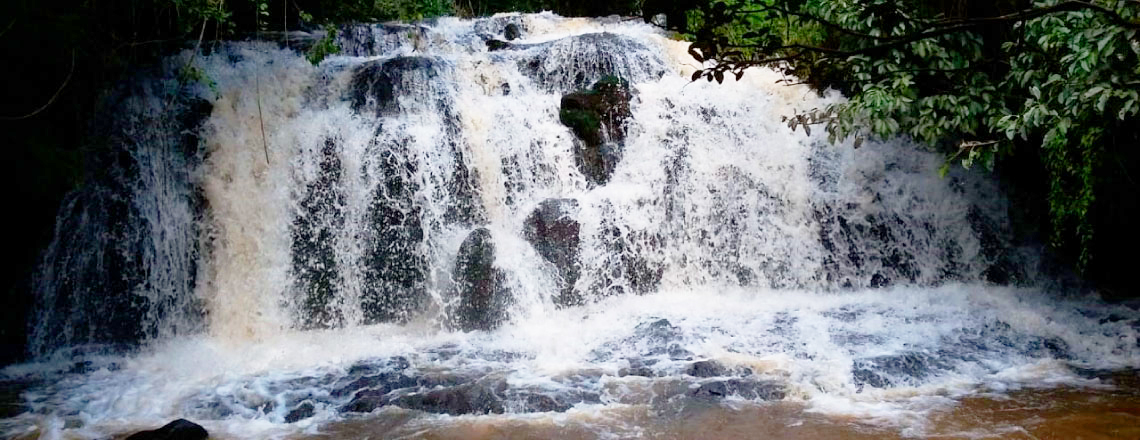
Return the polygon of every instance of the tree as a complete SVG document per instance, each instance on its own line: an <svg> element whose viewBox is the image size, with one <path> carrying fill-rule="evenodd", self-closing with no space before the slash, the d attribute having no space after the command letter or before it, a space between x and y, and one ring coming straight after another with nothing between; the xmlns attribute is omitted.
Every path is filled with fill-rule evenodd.
<svg viewBox="0 0 1140 440"><path fill-rule="evenodd" d="M823 124L834 142L853 137L856 149L865 138L906 135L947 153L946 169L955 162L967 167L979 164L992 168L1001 161L1017 161L1033 154L1044 166L1052 246L1072 256L1081 271L1091 267L1097 225L1122 225L1119 216L1135 214L1136 183L1129 175L1136 169L1137 117L1140 105L1140 0L1061 1L1057 0L972 0L929 2L910 0L829 1L823 0L721 0L688 4L685 22L672 24L694 41L689 52L707 67L693 75L693 80L723 81L727 73L739 77L748 66L767 66L782 70L822 90L829 87L843 91L849 101L790 119L789 125ZM1119 197L1122 184L1131 196ZM1115 202L1131 206L1122 213Z"/></svg>

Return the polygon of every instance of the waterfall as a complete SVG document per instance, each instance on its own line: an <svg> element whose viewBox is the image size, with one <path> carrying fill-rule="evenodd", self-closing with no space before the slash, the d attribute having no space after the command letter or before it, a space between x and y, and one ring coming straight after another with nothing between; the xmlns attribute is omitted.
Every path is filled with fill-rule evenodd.
<svg viewBox="0 0 1140 440"><path fill-rule="evenodd" d="M830 144L822 130L791 129L780 119L843 101L839 94L783 85L780 72L756 68L723 84L687 80L698 64L686 54L687 46L644 24L612 19L569 19L545 13L466 20L445 17L424 25L353 25L340 34L343 53L314 66L295 50L266 42L232 42L193 58L209 81L187 86L193 98L170 99L175 69L191 57L188 52L168 59L164 70L124 92L106 129L103 173L66 199L39 275L32 347L43 358L95 344L150 348L129 356L112 349L68 379L29 394L30 406L53 417L87 414L78 436L99 436L140 423L188 413L240 437L281 436L298 420L323 422L370 409L359 381L383 392L385 405L427 405L402 389L477 386L502 378L501 405L487 411L508 413L642 403L638 395L675 392L618 388L589 371L679 378L693 360L710 359L778 384L779 396L808 402L815 410L912 423L943 396L1014 380L1079 380L1061 364L1108 369L1140 365L1135 311L1092 301L1054 298L1043 290L1050 280L1038 271L1037 248L1014 240L1006 198L991 174L958 169L939 177L943 157L903 139ZM617 123L624 138L600 140L612 168L601 182L584 169L584 140L560 120L563 98L610 76L629 84L629 117ZM478 306L469 289L487 289L503 309L488 331L465 332L463 314ZM767 388L728 381L728 393L762 401L777 396ZM523 37L488 51L507 25L519 26ZM438 368L465 379L422 379ZM902 389L931 399L901 399ZM494 260L479 267L479 251Z"/></svg>

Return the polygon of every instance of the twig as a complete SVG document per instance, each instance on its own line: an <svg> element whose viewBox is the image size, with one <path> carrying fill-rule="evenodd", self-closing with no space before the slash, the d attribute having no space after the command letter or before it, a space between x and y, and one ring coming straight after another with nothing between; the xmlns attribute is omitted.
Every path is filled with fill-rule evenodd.
<svg viewBox="0 0 1140 440"><path fill-rule="evenodd" d="M13 19L5 28L1 33L0 31L0 37L1 37L9 31L10 31L16 22L16 19Z"/></svg>
<svg viewBox="0 0 1140 440"><path fill-rule="evenodd" d="M30 113L22 116L14 117L0 117L0 120L5 120L9 121L20 120L30 118L40 113L46 109L59 97L61 93L68 84L74 72L75 64L75 50L72 49L71 64L68 74L61 85L48 101L42 106Z"/></svg>
<svg viewBox="0 0 1140 440"><path fill-rule="evenodd" d="M264 121L260 97L260 75L255 71L255 86L256 100L258 111L260 129L263 142L263 149L267 165L268 167L270 165L267 142L264 126ZM259 17L260 11L255 12L255 39L259 41L260 21Z"/></svg>

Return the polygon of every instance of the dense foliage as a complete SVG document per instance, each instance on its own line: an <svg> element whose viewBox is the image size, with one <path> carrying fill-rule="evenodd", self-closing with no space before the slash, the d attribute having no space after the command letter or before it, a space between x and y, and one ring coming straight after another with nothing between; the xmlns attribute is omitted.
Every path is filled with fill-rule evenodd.
<svg viewBox="0 0 1140 440"><path fill-rule="evenodd" d="M1134 245L1136 233L1121 218L1136 212L1136 182L1129 174L1137 168L1137 123L1140 101L1140 2L1132 0L1061 1L1057 0L963 1L924 2L909 0L832 1L818 0L731 0L685 4L685 20L671 24L694 40L692 53L699 60L713 60L693 78L722 81L727 73L740 75L746 66L771 65L822 89L830 87L843 91L851 100L807 115L794 115L788 122L793 127L823 124L834 141L853 137L856 148L868 137L881 138L903 134L947 153L947 165L1022 166L1042 165L1052 244L1084 270L1091 268L1094 254L1111 262L1122 238Z"/></svg>

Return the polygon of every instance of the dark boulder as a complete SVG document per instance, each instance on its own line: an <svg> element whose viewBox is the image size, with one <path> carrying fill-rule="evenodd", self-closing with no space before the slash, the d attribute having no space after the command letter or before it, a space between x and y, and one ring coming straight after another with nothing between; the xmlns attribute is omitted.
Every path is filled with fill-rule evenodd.
<svg viewBox="0 0 1140 440"><path fill-rule="evenodd" d="M505 26L504 31L504 36L507 41L512 41L521 37L521 29L516 23L510 23Z"/></svg>
<svg viewBox="0 0 1140 440"><path fill-rule="evenodd" d="M535 248L540 255L555 266L562 281L562 288L555 302L562 306L581 304L581 298L575 295L574 286L580 276L579 255L579 237L580 225L577 220L578 204L575 199L549 199L542 202L527 218L524 225L524 236Z"/></svg>
<svg viewBox="0 0 1140 440"><path fill-rule="evenodd" d="M352 395L361 392L367 391L374 394L386 394L392 390L419 385L415 377L408 376L398 372L387 372L379 374L361 377L354 380L343 386L338 387L332 391L332 395L336 397Z"/></svg>
<svg viewBox="0 0 1140 440"><path fill-rule="evenodd" d="M919 352L911 352L902 354L881 356L867 359L856 360L853 364L852 374L855 383L860 391L866 385L877 388L885 388L900 384L916 385L920 382L937 371L948 368L937 357Z"/></svg>
<svg viewBox="0 0 1140 440"><path fill-rule="evenodd" d="M618 377L634 376L647 377L651 378L657 376L650 365L639 359L629 359L629 367L623 367L618 370Z"/></svg>
<svg viewBox="0 0 1140 440"><path fill-rule="evenodd" d="M289 412L285 417L286 423L292 423L312 417L315 412L315 408L312 402L306 401Z"/></svg>
<svg viewBox="0 0 1140 440"><path fill-rule="evenodd" d="M631 93L628 82L617 77L609 76L597 82L590 89L564 95L561 101L560 120L581 140L575 146L575 160L580 170L591 183L600 185L608 182L617 163L621 158L623 145L626 134L626 120L631 117L630 103Z"/></svg>
<svg viewBox="0 0 1140 440"><path fill-rule="evenodd" d="M398 91L414 90L417 85L425 85L436 76L437 63L432 58L401 56L392 59L372 61L361 65L353 73L349 96L353 110L362 113L372 108L377 116L392 114L398 111L396 99Z"/></svg>
<svg viewBox="0 0 1140 440"><path fill-rule="evenodd" d="M705 378L723 376L728 375L728 369L716 361L708 360L693 362L685 369L684 374L695 377Z"/></svg>
<svg viewBox="0 0 1140 440"><path fill-rule="evenodd" d="M532 44L513 43L512 48L529 49L517 57L520 71L532 79L537 86L553 93L564 93L575 90L585 89L608 76L616 76L632 82L653 81L668 73L671 69L659 50L649 48L636 38L616 33L603 32L583 34L545 42Z"/></svg>
<svg viewBox="0 0 1140 440"><path fill-rule="evenodd" d="M494 51L506 49L510 48L512 46L510 43L500 40L494 39L486 40L486 44L488 51Z"/></svg>
<svg viewBox="0 0 1140 440"><path fill-rule="evenodd" d="M721 399L733 395L746 399L770 401L781 400L787 395L783 386L771 381L754 381L738 379L727 380L704 383L689 393L694 397L705 399Z"/></svg>
<svg viewBox="0 0 1140 440"><path fill-rule="evenodd" d="M555 398L545 394L536 394L527 395L525 401L525 408L526 412L565 412L573 406Z"/></svg>
<svg viewBox="0 0 1140 440"><path fill-rule="evenodd" d="M377 146L383 180L377 186L369 207L369 227L363 237L366 241L365 276L362 295L362 306L365 324L381 322L404 322L421 310L427 297L426 280L428 261L422 249L424 236L420 208L415 202L419 187L415 178L416 164L408 158L404 146Z"/></svg>
<svg viewBox="0 0 1140 440"><path fill-rule="evenodd" d="M490 232L485 228L478 228L470 233L461 245L456 261L453 277L460 300L452 316L459 329L467 331L476 330L489 330L497 327L506 320L506 308L510 298L510 294L506 286L506 277L504 272L494 266L496 251Z"/></svg>
<svg viewBox="0 0 1140 440"><path fill-rule="evenodd" d="M392 400L391 404L404 408L440 414L458 415L471 414L500 414L504 412L505 408L501 397L507 389L507 384L503 381L496 381L486 382L482 381L457 386L410 394L398 397Z"/></svg>
<svg viewBox="0 0 1140 440"><path fill-rule="evenodd" d="M343 318L333 306L339 290L340 280L334 253L334 234L344 226L344 196L339 183L342 172L337 139L328 138L322 148L318 174L306 187L291 229L292 237L292 270L300 295L298 305L303 309L301 325L305 328L319 328L336 327L343 324Z"/></svg>
<svg viewBox="0 0 1140 440"><path fill-rule="evenodd" d="M142 431L129 436L126 440L204 440L208 438L208 432L201 426L184 419L178 419L156 430Z"/></svg>

